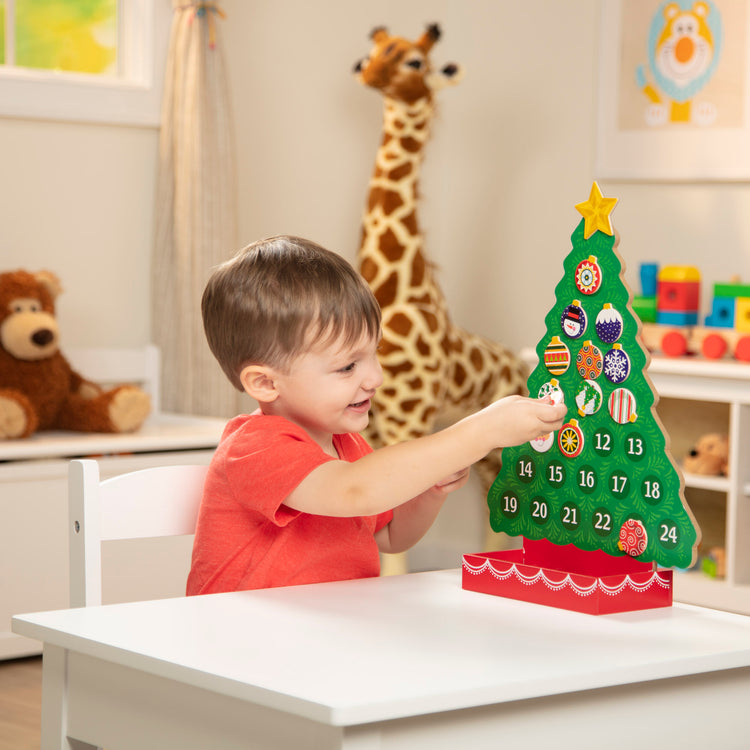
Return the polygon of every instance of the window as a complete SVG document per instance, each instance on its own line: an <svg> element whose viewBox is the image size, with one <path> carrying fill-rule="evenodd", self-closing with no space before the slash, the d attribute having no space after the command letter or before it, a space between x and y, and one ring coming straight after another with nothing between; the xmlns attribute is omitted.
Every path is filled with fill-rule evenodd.
<svg viewBox="0 0 750 750"><path fill-rule="evenodd" d="M0 116L6 116L155 126L159 125L162 82L172 10L171 0L0 0Z"/></svg>

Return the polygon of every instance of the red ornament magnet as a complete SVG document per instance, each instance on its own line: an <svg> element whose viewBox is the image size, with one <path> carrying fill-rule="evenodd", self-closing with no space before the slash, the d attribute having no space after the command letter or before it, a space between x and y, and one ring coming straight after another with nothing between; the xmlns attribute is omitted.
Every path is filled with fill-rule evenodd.
<svg viewBox="0 0 750 750"><path fill-rule="evenodd" d="M618 548L622 551L631 556L636 557L644 552L646 548L648 540L646 530L643 524L640 520L631 518L626 520L621 527L619 534Z"/></svg>
<svg viewBox="0 0 750 750"><path fill-rule="evenodd" d="M558 435L558 446L561 452L568 458L575 458L582 452L584 445L584 436L582 430L578 427L578 420L572 419L561 428Z"/></svg>
<svg viewBox="0 0 750 750"><path fill-rule="evenodd" d="M595 256L589 256L589 258L580 262L576 268L575 279L576 287L582 294L591 295L597 292L601 285L602 281L602 272Z"/></svg>

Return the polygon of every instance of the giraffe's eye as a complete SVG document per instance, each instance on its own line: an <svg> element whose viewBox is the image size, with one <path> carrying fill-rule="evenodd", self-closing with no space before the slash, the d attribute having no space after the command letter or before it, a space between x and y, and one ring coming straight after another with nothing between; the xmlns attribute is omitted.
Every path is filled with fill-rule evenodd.
<svg viewBox="0 0 750 750"><path fill-rule="evenodd" d="M416 70L417 70L421 69L422 65L422 61L418 59L413 59L406 62L406 65Z"/></svg>

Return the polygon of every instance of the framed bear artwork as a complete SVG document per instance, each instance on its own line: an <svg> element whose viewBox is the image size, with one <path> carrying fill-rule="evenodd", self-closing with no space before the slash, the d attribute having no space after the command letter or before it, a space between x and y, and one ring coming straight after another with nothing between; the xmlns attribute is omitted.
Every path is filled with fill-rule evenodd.
<svg viewBox="0 0 750 750"><path fill-rule="evenodd" d="M750 20L750 0L642 0L638 3L621 0L603 0L600 39L596 170L598 178L665 180L746 180L750 175L750 73L748 55L748 36Z"/></svg>

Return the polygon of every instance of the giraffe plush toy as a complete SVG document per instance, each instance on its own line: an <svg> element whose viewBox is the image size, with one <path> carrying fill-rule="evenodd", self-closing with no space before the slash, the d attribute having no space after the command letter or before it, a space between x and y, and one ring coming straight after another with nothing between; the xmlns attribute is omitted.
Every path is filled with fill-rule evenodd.
<svg viewBox="0 0 750 750"><path fill-rule="evenodd" d="M437 421L459 418L507 395L525 393L526 374L521 361L504 347L452 325L445 299L435 277L434 268L425 256L417 216L419 170L435 106L434 95L440 88L458 83L463 71L454 63L433 72L428 54L440 35L440 27L431 24L415 42L391 35L385 28L376 28L371 34L374 45L370 55L356 64L355 73L360 82L379 91L384 99L383 135L370 184L358 259L359 269L375 294L383 313L383 338L380 349L385 381L374 398L368 438L374 446L392 444L431 433ZM500 469L499 450L482 461L476 468L487 490Z"/></svg>

